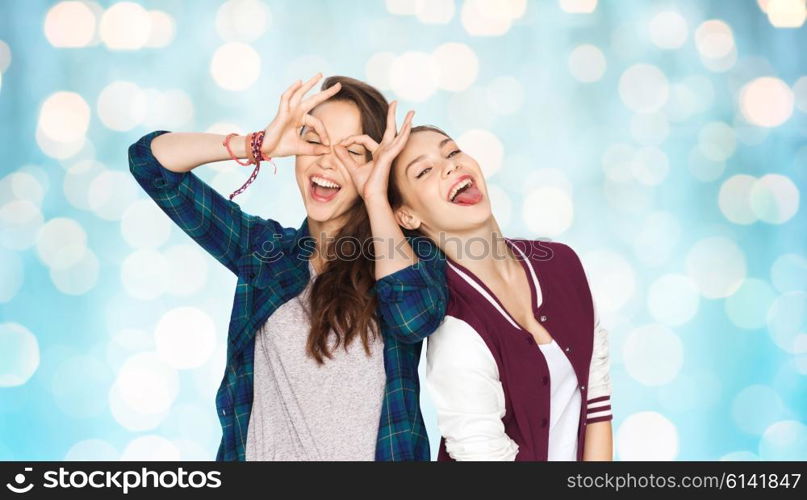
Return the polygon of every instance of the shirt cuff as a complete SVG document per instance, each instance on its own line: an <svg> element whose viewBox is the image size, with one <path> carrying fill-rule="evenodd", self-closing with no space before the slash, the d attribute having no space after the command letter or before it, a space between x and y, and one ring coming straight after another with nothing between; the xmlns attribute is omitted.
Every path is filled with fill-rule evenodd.
<svg viewBox="0 0 807 500"><path fill-rule="evenodd" d="M613 414L612 416L610 395L604 395L587 400L586 419L586 425L602 421L606 421L613 420Z"/></svg>
<svg viewBox="0 0 807 500"><path fill-rule="evenodd" d="M375 282L374 288L379 300L389 303L397 303L403 300L407 293L415 290L437 286L429 272L426 264L421 259L419 261L388 275L383 277Z"/></svg>

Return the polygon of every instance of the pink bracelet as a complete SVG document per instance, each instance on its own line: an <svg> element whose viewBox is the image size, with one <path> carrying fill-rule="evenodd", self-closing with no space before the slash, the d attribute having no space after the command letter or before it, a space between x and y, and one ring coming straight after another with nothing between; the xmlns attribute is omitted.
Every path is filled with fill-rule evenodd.
<svg viewBox="0 0 807 500"><path fill-rule="evenodd" d="M231 200L236 196L244 191L255 179L259 171L261 161L270 161L274 168L274 173L276 176L277 170L277 166L272 162L272 158L266 156L262 153L261 148L265 132L266 131L260 131L248 135L251 144L247 149L248 154L251 154L253 160L246 164L238 163L242 165L248 165L254 163L255 167L252 173L245 183L238 189L231 194L230 193L229 199Z"/></svg>
<svg viewBox="0 0 807 500"><path fill-rule="evenodd" d="M247 166L255 162L249 160L245 163L241 163L241 162L232 151L229 145L229 142L231 138L238 135L237 133L230 133L224 138L223 144L227 150L231 158L239 164L243 166Z"/></svg>

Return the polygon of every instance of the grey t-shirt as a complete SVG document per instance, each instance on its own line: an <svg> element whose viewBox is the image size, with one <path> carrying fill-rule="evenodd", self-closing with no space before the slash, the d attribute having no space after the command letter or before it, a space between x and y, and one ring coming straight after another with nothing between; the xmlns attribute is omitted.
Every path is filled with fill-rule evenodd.
<svg viewBox="0 0 807 500"><path fill-rule="evenodd" d="M308 263L312 279L301 294L280 306L267 320L256 336L254 359L254 398L247 434L246 461L286 460L291 461L374 460L378 427L386 380L383 359L383 340L379 337L370 341L371 356L367 356L360 338L354 338L346 352L343 345L331 350L333 358L320 365L305 352L310 323L307 315L309 291L316 276L313 265ZM331 347L335 343L331 335Z"/></svg>

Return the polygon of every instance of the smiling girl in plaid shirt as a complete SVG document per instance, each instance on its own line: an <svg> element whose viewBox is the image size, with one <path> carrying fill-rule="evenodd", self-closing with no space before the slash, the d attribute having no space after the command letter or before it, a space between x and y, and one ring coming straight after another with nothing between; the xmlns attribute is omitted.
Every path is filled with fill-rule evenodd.
<svg viewBox="0 0 807 500"><path fill-rule="evenodd" d="M405 142L411 126L411 111L399 134L396 129L395 110L375 88L348 77L331 77L324 81L320 93L304 98L322 75L317 75L305 83L297 81L282 94L277 115L264 131L245 136L155 131L147 134L129 147L130 171L155 203L187 234L238 277L228 332L226 369L215 400L223 433L216 460L429 460L430 452L419 404L418 365L422 340L441 322L446 307L446 287L440 251L427 243L410 246L393 218L386 197L386 170ZM255 165L253 179L262 160L294 155L295 175L308 215L297 228L284 226L274 220L244 213L237 203L219 194L190 171L201 165L231 158L244 165ZM375 237L370 253L351 260L337 258L329 241L343 237L366 238ZM306 321L293 323L300 310L307 310ZM280 332L272 325L293 325ZM369 428L356 422L375 421ZM339 434L352 438L350 446ZM255 377L260 372L272 380ZM254 404L257 395L263 404Z"/></svg>

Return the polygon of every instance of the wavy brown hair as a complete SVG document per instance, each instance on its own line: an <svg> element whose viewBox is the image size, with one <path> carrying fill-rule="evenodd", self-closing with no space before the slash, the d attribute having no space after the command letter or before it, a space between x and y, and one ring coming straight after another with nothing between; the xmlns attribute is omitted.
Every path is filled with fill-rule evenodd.
<svg viewBox="0 0 807 500"><path fill-rule="evenodd" d="M374 255L372 250L370 221L363 201L360 196L346 214L347 221L324 249L317 249L325 258L325 267L313 282L310 297L310 319L311 327L307 342L307 352L320 364L333 355L329 347L331 329L336 337L335 349L342 345L346 349L356 336L360 336L365 352L370 355L369 341L379 335L376 313L376 296L371 292L375 281ZM346 101L354 103L360 112L362 132L380 143L386 127L386 121L389 105L386 99L376 88L362 81L345 76L331 76L323 82L320 90L324 90L339 82L342 88L327 101ZM341 246L346 242L353 242L354 249L347 250ZM367 161L372 160L372 152L366 151Z"/></svg>
<svg viewBox="0 0 807 500"><path fill-rule="evenodd" d="M399 208L404 202L402 194L398 185L395 173L398 158L396 157L391 164L387 195L392 210ZM410 137L417 132L428 131L432 131L440 134L448 138L452 137L438 127L433 125L420 125L411 128L410 133ZM405 236L412 237L426 237L418 230L411 230L401 227Z"/></svg>

